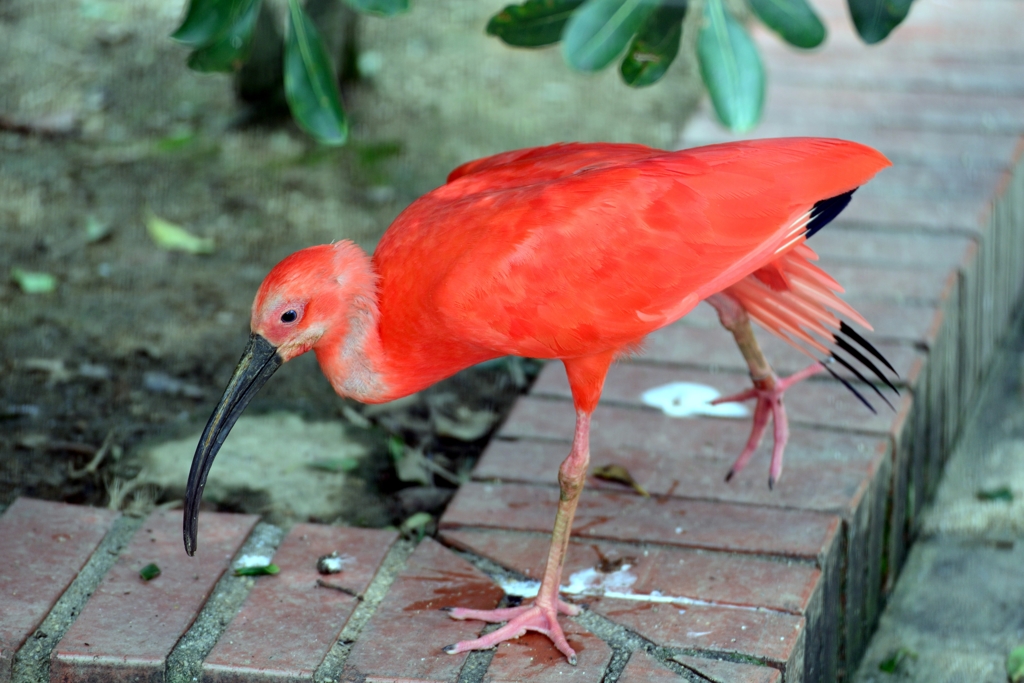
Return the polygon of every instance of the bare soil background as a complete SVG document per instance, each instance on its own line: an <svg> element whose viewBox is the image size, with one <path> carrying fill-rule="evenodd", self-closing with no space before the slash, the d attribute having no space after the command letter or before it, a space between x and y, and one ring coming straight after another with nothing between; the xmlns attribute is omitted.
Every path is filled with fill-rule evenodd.
<svg viewBox="0 0 1024 683"><path fill-rule="evenodd" d="M353 128L348 147L320 149L286 120L255 120L234 97L229 77L191 73L185 66L186 51L168 38L182 15L183 3L152 0L0 0L0 509L20 495L119 508L176 504L185 486L154 475L147 459L165 442L186 441L202 428L247 339L250 300L266 272L286 254L308 245L350 238L370 251L391 220L415 197L440 184L453 166L484 154L564 140L614 140L671 147L700 95L688 37L680 59L661 83L639 92L625 87L614 70L590 77L570 72L556 50L516 51L483 34L487 19L504 1L414 0L409 14L389 19L360 17L357 34L362 78L343 91ZM402 482L392 465L395 440L457 477L464 475L495 425L538 367L529 363L501 362L468 371L409 401L374 412L335 396L310 355L284 367L249 407L247 415L294 414L300 422L278 422L283 453L302 438L306 423L341 423L343 437L363 456L355 470L317 474L334 482L337 504L316 519L378 526L398 522L418 510L437 511L455 483L442 475ZM253 472L253 483L225 491L214 504L222 509L258 512L280 522L303 515L269 497L266 472ZM150 213L216 241L214 254L194 255L158 249L144 227ZM56 275L56 292L25 294L11 278L15 268Z"/></svg>

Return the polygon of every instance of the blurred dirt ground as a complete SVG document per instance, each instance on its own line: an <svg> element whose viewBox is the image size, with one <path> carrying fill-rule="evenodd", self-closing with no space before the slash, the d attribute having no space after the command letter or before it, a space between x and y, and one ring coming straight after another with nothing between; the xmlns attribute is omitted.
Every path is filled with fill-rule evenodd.
<svg viewBox="0 0 1024 683"><path fill-rule="evenodd" d="M592 78L570 72L556 50L516 51L483 34L486 21L505 2L418 1L408 15L387 19L361 17L358 46L364 78L343 91L354 131L347 148L319 149L287 121L245 126L251 116L234 100L229 77L192 73L185 66L186 51L168 38L182 14L182 3L151 0L0 0L0 507L21 495L115 507L173 504L183 489L150 458L163 442L186 441L199 432L231 372L248 332L248 306L263 275L282 257L303 246L348 238L370 250L391 220L411 199L439 184L458 162L508 149L572 139L636 141L669 148L695 104L699 93L691 61L682 56L661 84L636 92L625 87L613 69ZM290 414L277 432L284 457L309 428L302 420L337 424L359 462L332 469L320 462L316 478L331 480L336 503L312 517L381 526L439 506L536 365L503 362L471 371L410 402L368 414L336 397L310 357L292 362L253 402L248 415ZM215 241L214 254L196 255L160 250L145 232L146 215L157 216ZM237 485L216 500L221 509L257 512L281 520L298 514L248 485ZM15 269L55 275L57 288L50 294L25 294L11 277ZM253 486L268 487L268 476L258 470Z"/></svg>

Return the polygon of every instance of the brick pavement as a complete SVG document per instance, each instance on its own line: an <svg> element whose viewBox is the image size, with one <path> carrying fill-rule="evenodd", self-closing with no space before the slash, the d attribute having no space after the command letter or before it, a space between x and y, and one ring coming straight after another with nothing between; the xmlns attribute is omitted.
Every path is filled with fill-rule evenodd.
<svg viewBox="0 0 1024 683"><path fill-rule="evenodd" d="M624 465L653 496L647 499L618 484L593 480L582 501L566 570L567 586L590 609L565 623L581 664L569 668L542 637L528 636L488 652L443 656L440 646L481 633L481 623L452 621L436 608L448 605L492 607L524 590L540 569L557 493L555 473L571 439L572 413L561 368L553 363L518 404L441 520L439 538L415 545L387 532L298 525L285 536L251 517L203 513L204 544L195 560L181 553L177 512L156 512L144 521L72 506L20 499L0 517L0 544L8 553L0 579L0 680L100 681L431 681L830 681L845 677L859 660L944 464L1019 294L1024 263L1024 174L1019 167L1024 118L1024 44L1017 40L1024 4L1007 0L919 0L889 41L866 50L854 38L840 0L820 0L832 33L827 49L810 57L793 53L758 29L771 81L761 136L830 135L872 143L897 163L861 191L847 212L813 240L825 266L849 287L849 300L875 324L875 339L901 375L897 412L867 413L828 377L814 377L788 395L793 431L782 481L768 492L763 454L729 484L721 480L746 437L747 422L711 417L672 418L641 403L641 392L673 381L697 382L728 393L746 383L743 364L711 311L702 309L649 339L646 354L614 368L594 420L593 461ZM730 139L704 110L687 127L685 146ZM253 551L281 565L278 576L234 577L228 570ZM799 369L804 359L773 339L764 344L782 372ZM344 572L320 578L315 559L333 549L344 555ZM155 560L162 576L143 583L137 569Z"/></svg>

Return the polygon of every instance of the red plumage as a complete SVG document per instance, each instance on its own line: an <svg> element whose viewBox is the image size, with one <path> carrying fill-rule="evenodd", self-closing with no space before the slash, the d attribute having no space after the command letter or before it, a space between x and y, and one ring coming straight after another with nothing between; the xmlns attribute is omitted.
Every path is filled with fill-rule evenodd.
<svg viewBox="0 0 1024 683"><path fill-rule="evenodd" d="M253 304L251 340L199 443L189 479L185 521L186 550L195 550L199 496L217 450L248 401L282 362L312 349L337 393L371 403L406 396L475 363L509 354L564 361L578 415L572 450L558 472L561 492L550 554L538 597L532 605L493 611L452 609L451 616L509 623L479 639L448 646L447 653L489 647L530 630L542 631L573 662L576 658L558 623L556 614L578 611L557 597L568 534L588 464L590 415L598 401L608 367L617 354L637 346L647 334L682 317L703 299L715 306L748 363L755 388L725 400L758 399L750 440L729 474L740 471L757 447L770 415L776 426L769 485L779 477L788 430L781 400L785 388L822 368L818 365L780 381L765 360L749 327L751 318L810 354L835 354L832 348L853 349L840 332L880 359L877 350L839 322L838 313L866 325L866 321L836 296L840 285L811 262L817 257L803 242L844 207L852 191L890 164L881 154L863 145L839 140L797 138L741 142L673 152L622 144L567 144L509 152L464 164L451 173L447 183L412 203L384 234L372 259L349 241L305 249L285 259L266 277ZM855 349L849 352L881 376L866 355Z"/></svg>

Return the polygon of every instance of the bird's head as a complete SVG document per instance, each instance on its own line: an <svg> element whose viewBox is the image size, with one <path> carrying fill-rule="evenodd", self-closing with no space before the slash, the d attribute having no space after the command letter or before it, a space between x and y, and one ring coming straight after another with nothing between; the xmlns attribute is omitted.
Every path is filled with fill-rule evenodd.
<svg viewBox="0 0 1024 683"><path fill-rule="evenodd" d="M285 258L272 269L259 288L251 311L251 332L248 343L223 394L204 430L194 456L187 484L184 519L184 542L189 555L194 554L197 542L199 505L203 489L215 457L234 424L257 392L283 363L308 351L329 340L336 341L349 335L351 323L350 309L374 300L374 278L366 254L350 241L305 248Z"/></svg>

